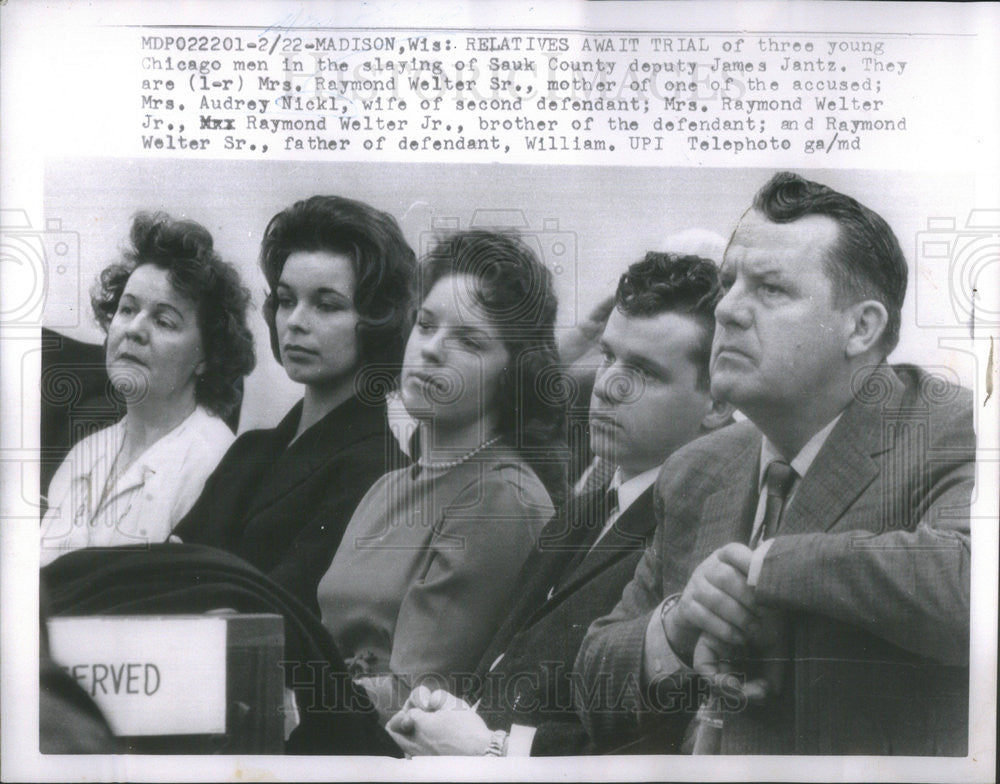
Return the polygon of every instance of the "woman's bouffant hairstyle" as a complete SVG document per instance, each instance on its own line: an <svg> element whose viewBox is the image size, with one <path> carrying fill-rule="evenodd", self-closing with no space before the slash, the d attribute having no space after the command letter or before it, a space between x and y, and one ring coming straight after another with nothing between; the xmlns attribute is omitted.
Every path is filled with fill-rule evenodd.
<svg viewBox="0 0 1000 784"><path fill-rule="evenodd" d="M557 304L551 273L516 233L469 229L440 238L424 259L418 275L417 302L422 301L438 281L447 276L468 274L478 282L472 295L499 332L510 361L502 376L497 398L500 435L505 443L519 450L556 500L561 495L558 463L551 458L566 444L565 401L560 380L551 377L561 372L554 332Z"/></svg>
<svg viewBox="0 0 1000 784"><path fill-rule="evenodd" d="M410 297L416 258L393 217L364 203L341 197L318 195L298 202L274 216L265 230L260 253L260 264L270 290L262 310L270 332L272 353L281 362L275 319L277 303L276 289L288 256L296 252L326 252L344 256L351 260L355 283L353 306L358 315L357 337L360 365L376 366L392 375L398 372L410 324Z"/></svg>
<svg viewBox="0 0 1000 784"><path fill-rule="evenodd" d="M163 212L139 212L134 216L130 234L130 246L123 252L122 261L111 265L102 271L91 296L92 308L98 323L106 334L128 280L135 268L150 263L166 271L171 286L195 303L204 354L205 370L197 379L195 390L196 402L223 419L240 405L242 397L242 378L251 372L255 364L253 338L246 322L246 312L250 297L235 268L222 260L213 248L213 239L209 231L199 223L188 220L175 220Z"/></svg>

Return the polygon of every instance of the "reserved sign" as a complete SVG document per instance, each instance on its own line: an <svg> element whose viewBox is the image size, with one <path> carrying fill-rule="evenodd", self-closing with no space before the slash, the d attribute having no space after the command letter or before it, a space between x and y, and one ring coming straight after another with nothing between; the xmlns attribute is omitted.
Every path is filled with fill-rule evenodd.
<svg viewBox="0 0 1000 784"><path fill-rule="evenodd" d="M107 616L52 618L48 622L52 658L99 704L116 735L123 736L202 734L217 734L226 732L226 655L227 623L224 617Z"/></svg>

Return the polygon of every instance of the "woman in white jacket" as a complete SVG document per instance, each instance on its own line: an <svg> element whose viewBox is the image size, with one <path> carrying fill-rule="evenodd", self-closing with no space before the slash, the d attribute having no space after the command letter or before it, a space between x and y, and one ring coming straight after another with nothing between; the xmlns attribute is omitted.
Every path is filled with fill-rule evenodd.
<svg viewBox="0 0 1000 784"><path fill-rule="evenodd" d="M214 253L211 233L194 221L176 221L162 213L139 213L132 222L131 244L122 261L105 268L91 298L95 316L106 333L106 366L114 392L125 402L126 416L118 423L90 435L74 446L51 481L41 533L41 565L46 565L64 552L84 547L121 546L163 542L200 494L203 484L233 440L233 435L221 419L241 401L240 379L254 367L253 339L245 323L249 296L235 269Z"/></svg>

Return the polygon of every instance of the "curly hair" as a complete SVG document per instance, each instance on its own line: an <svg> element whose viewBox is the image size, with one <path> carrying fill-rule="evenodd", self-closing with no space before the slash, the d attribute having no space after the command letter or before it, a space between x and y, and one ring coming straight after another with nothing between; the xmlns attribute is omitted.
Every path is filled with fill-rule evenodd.
<svg viewBox="0 0 1000 784"><path fill-rule="evenodd" d="M265 229L260 252L260 265L270 289L264 305L263 313L269 328L272 352L281 364L276 325L276 289L286 261L292 253L321 251L345 256L351 261L355 280L353 303L358 316L357 334L360 365L378 366L395 374L399 370L410 324L410 305L411 285L416 263L415 254L406 241L396 220L390 215L361 202L337 196L316 195L298 202L274 216Z"/></svg>
<svg viewBox="0 0 1000 784"><path fill-rule="evenodd" d="M886 354L890 353L898 343L902 308L908 281L908 265L897 238L883 218L854 199L825 186L789 172L779 172L755 196L752 207L774 223L789 223L809 215L827 216L838 224L838 240L825 260L824 269L834 286L835 306L841 308L865 299L875 299L884 305L888 314L888 321L880 342Z"/></svg>
<svg viewBox="0 0 1000 784"><path fill-rule="evenodd" d="M171 285L196 304L197 319L205 356L205 370L197 379L195 390L196 402L224 419L242 400L241 379L251 372L255 364L253 338L246 322L246 312L250 297L235 268L222 260L213 248L213 239L209 231L199 223L188 220L175 220L163 212L139 212L134 216L130 233L130 246L123 253L122 260L103 269L91 294L91 303L96 320L105 334L117 310L120 298L133 271L141 265L152 264L166 271Z"/></svg>
<svg viewBox="0 0 1000 784"><path fill-rule="evenodd" d="M657 315L664 312L672 312L691 316L702 325L701 339L690 359L699 369L699 384L704 388L708 387L711 349L715 326L714 311L723 294L718 270L714 262L697 256L655 252L648 252L642 260L631 265L621 277L615 295L615 306L625 315L643 317Z"/></svg>
<svg viewBox="0 0 1000 784"><path fill-rule="evenodd" d="M565 401L558 395L547 394L553 383L540 378L559 366L554 330L557 302L551 274L516 232L469 230L441 237L423 260L417 278L417 301L422 301L437 281L447 276L466 274L478 281L473 296L497 329L511 362L502 375L497 399L500 434L504 442L518 450L546 486L555 502L562 496L558 464L551 459L566 443Z"/></svg>

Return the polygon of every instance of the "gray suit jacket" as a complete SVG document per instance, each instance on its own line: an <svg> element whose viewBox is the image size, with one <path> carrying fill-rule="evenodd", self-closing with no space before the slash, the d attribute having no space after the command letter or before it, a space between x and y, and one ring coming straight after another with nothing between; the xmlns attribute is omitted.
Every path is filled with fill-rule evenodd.
<svg viewBox="0 0 1000 784"><path fill-rule="evenodd" d="M968 722L969 568L969 503L974 480L975 442L970 394L912 366L882 367L859 389L797 489L763 565L756 589L759 601L787 612L792 628L792 646L783 693L759 708L729 701L722 737L722 753L966 755ZM718 548L732 541L748 542L756 502L761 434L750 422L741 422L698 440L676 453L665 465L656 488L657 532L614 612L591 625L576 662L582 687L576 702L594 739L648 730L655 718L679 714L693 715L703 689L682 669L653 688L640 679L646 622L663 597L682 590L695 566ZM661 747L670 748L678 739L664 736Z"/></svg>

